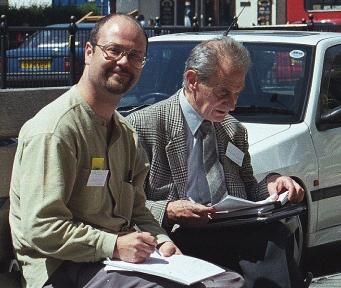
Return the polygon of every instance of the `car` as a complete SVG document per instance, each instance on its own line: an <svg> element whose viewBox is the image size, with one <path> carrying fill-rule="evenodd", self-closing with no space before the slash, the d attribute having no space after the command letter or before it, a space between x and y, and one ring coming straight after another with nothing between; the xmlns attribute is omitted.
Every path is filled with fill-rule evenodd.
<svg viewBox="0 0 341 288"><path fill-rule="evenodd" d="M245 89L240 95L235 111L230 113L243 123L248 131L251 158L255 176L259 181L271 172L293 176L306 192L307 213L301 216L288 219L288 225L295 234L295 259L300 263L304 251L308 248L341 240L341 68L341 34L329 32L245 30L234 30L227 35L241 42L249 49L252 60L252 65L247 75ZM137 86L122 99L118 109L124 115L167 98L181 88L185 61L192 48L202 41L223 36L223 31L183 33L158 36L149 38L147 61Z"/></svg>
<svg viewBox="0 0 341 288"><path fill-rule="evenodd" d="M7 75L6 79L7 87L41 87L70 85L70 75L69 38L68 29L70 24L66 23L64 24L56 24L47 26L28 37L17 49L11 49L6 51L7 65ZM89 37L91 29L95 26L95 23L78 23L75 37L75 80L76 82L79 78L84 66L84 46Z"/></svg>

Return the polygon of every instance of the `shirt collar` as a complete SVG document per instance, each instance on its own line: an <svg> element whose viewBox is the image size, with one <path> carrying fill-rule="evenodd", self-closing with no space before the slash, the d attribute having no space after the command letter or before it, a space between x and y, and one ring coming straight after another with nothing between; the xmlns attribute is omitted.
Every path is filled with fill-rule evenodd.
<svg viewBox="0 0 341 288"><path fill-rule="evenodd" d="M188 100L186 96L184 94L184 89L179 90L179 98L180 106L182 110L184 117L193 136L195 135L201 124L204 119L199 115L191 105Z"/></svg>

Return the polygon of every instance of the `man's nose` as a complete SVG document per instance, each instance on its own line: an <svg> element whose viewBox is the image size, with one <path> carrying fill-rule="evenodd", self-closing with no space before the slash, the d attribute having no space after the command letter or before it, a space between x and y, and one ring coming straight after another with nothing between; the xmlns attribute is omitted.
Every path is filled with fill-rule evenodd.
<svg viewBox="0 0 341 288"><path fill-rule="evenodd" d="M228 98L227 103L228 106L230 111L234 111L237 103L238 95L232 95L232 96Z"/></svg>
<svg viewBox="0 0 341 288"><path fill-rule="evenodd" d="M128 56L130 54L123 52L122 51L121 56L116 62L117 64L124 65L128 65L129 61Z"/></svg>

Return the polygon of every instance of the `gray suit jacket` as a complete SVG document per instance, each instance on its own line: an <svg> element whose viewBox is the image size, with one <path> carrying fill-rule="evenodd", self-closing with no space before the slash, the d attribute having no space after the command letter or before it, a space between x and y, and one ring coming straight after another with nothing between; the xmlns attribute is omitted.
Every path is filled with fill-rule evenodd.
<svg viewBox="0 0 341 288"><path fill-rule="evenodd" d="M178 94L154 105L131 114L127 118L130 123L136 128L140 141L147 153L151 164L150 171L145 183L145 190L147 197L147 206L152 212L156 219L162 224L166 206L169 201L186 198L186 187L188 172L187 163L188 153L186 145L186 132L184 122L184 118L180 107ZM248 150L247 130L240 122L228 114L222 123L214 123L217 139L220 160L223 165L228 194L234 196L254 201L264 199L269 195L268 193L265 179L258 184L253 174L253 170L250 161L250 156ZM236 146L245 153L242 166L240 167L229 159L225 154L228 142L232 142Z"/></svg>

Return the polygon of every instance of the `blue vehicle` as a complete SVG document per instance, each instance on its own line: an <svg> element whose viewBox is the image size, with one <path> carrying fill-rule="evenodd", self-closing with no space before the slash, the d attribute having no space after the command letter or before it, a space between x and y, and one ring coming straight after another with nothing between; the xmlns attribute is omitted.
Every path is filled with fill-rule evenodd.
<svg viewBox="0 0 341 288"><path fill-rule="evenodd" d="M70 75L69 36L68 31L69 23L46 26L43 30L40 30L30 36L17 48L6 51L7 63L7 75L6 79L7 87L35 87L58 86L70 85ZM84 46L89 37L91 29L95 26L95 23L79 23L77 27L75 38L76 61L75 68L76 81L78 80L82 72L84 65Z"/></svg>

